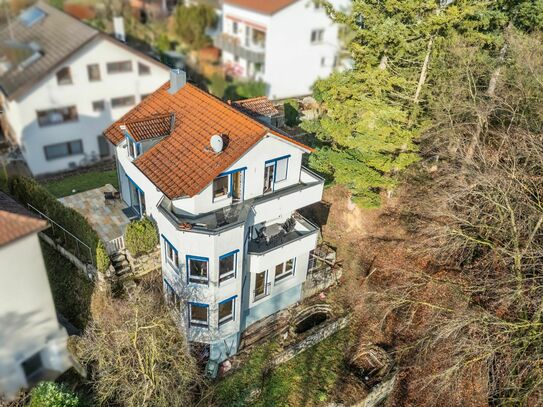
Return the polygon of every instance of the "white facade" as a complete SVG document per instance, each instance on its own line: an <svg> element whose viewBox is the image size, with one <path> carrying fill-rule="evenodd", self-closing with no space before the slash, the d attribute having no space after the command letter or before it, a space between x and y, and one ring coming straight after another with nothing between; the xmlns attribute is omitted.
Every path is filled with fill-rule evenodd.
<svg viewBox="0 0 543 407"><path fill-rule="evenodd" d="M4 126L10 137L20 147L24 157L33 175L62 171L89 163L112 154L108 151L109 145L101 135L104 128L124 114L169 79L169 69L158 62L154 61L103 35L99 35L94 39L68 58L62 65L35 84L30 91L13 100L4 99L4 115L8 125ZM38 112L74 107L76 111L76 119L54 124L39 124ZM125 72L108 73L108 63L123 62L130 61L130 70ZM60 84L57 78L57 71L68 67L72 83ZM91 80L87 66L98 64L99 79ZM49 114L49 122L55 122L55 112ZM47 119L48 115L42 112L41 117ZM120 98L128 98L123 102Z"/></svg>
<svg viewBox="0 0 543 407"><path fill-rule="evenodd" d="M236 6L227 2L223 2L222 25L222 35L216 38L216 45L222 49L223 63L231 73L262 80L268 85L267 96L273 99L280 99L311 94L311 88L316 79L328 77L340 63L339 58L341 47L337 25L331 21L323 7L316 6L312 0L298 0L273 14L266 14ZM349 0L332 0L332 6L344 10L349 4Z"/></svg>
<svg viewBox="0 0 543 407"><path fill-rule="evenodd" d="M42 378L53 379L72 366L72 361L67 349L67 332L58 322L46 272L37 233L33 233L4 246L0 247L0 360L0 393L9 398L14 397L20 388L28 388Z"/></svg>
<svg viewBox="0 0 543 407"><path fill-rule="evenodd" d="M301 285L305 280L310 251L316 247L318 230L315 226L293 213L300 208L321 200L323 189L323 180L302 167L302 156L306 149L269 133L197 195L169 201L133 164L124 140L116 148L121 192L124 200L139 211L143 200L146 214L156 220L161 238L163 279L166 296L177 305L181 324L186 328L189 341L210 344L210 359L220 362L237 352L241 333L251 324L301 300ZM257 241L257 236L262 227L278 230L294 215L296 220L295 227L280 241ZM222 176L227 177L228 193L218 198L213 195ZM194 274L195 264L206 267L205 277ZM270 175L271 166L275 172L271 184L266 184L265 174ZM201 320L205 310L205 322L191 318L192 309ZM265 184L270 188L264 192Z"/></svg>

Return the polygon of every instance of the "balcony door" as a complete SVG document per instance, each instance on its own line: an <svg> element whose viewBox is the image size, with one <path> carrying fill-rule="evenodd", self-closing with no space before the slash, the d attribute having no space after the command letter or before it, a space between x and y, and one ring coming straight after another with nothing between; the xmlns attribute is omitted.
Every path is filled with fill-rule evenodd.
<svg viewBox="0 0 543 407"><path fill-rule="evenodd" d="M263 191L264 193L268 193L273 191L273 187L275 170L275 162L271 162L266 164L265 168L264 179L264 187Z"/></svg>
<svg viewBox="0 0 543 407"><path fill-rule="evenodd" d="M268 294L268 290L267 275L268 274L267 270L266 270L256 274L255 279L254 301L256 301L264 297Z"/></svg>
<svg viewBox="0 0 543 407"><path fill-rule="evenodd" d="M243 171L238 171L232 174L232 197L234 201L241 201L243 198Z"/></svg>

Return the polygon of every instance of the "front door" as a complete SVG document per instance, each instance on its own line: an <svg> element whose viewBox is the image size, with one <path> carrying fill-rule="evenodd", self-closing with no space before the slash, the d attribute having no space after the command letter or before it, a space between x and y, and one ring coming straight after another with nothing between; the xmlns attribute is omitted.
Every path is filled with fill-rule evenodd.
<svg viewBox="0 0 543 407"><path fill-rule="evenodd" d="M272 192L273 190L273 186L275 167L275 162L270 163L266 164L264 178L264 188L263 192L265 193Z"/></svg>
<svg viewBox="0 0 543 407"><path fill-rule="evenodd" d="M241 201L243 198L243 173L242 171L238 171L232 174L232 197L234 201Z"/></svg>

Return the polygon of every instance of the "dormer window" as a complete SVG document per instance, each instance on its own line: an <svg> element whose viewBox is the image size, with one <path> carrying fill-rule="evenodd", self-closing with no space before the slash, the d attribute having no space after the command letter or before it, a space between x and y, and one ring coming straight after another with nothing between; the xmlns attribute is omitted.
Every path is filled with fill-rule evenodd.
<svg viewBox="0 0 543 407"><path fill-rule="evenodd" d="M133 141L130 137L126 137L127 143L127 147L129 156L134 159L138 157L141 151L141 146L137 143Z"/></svg>

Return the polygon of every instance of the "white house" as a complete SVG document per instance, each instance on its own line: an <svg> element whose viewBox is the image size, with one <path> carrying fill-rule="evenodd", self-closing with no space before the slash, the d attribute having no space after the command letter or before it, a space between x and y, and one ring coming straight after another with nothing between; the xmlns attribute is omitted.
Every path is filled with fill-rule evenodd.
<svg viewBox="0 0 543 407"><path fill-rule="evenodd" d="M47 227L46 222L31 216L22 206L0 191L0 398L13 398L21 388L29 388L41 380L52 380L72 366L72 359L67 350L67 334L65 329L59 325L50 289L37 233Z"/></svg>
<svg viewBox="0 0 543 407"><path fill-rule="evenodd" d="M110 147L101 134L102 130L129 110L168 79L168 68L158 62L45 3L38 2L0 31L0 86L3 112L2 129L7 139L19 148L31 171L35 175L66 170L110 156Z"/></svg>
<svg viewBox="0 0 543 407"><path fill-rule="evenodd" d="M234 75L262 80L268 85L267 95L273 99L280 99L311 94L311 87L317 79L329 76L335 68L340 67L341 42L339 36L339 27L331 21L323 7L310 0L224 0L222 14L222 34L214 38L215 45L222 50L222 59L227 71ZM350 0L332 0L331 3L335 8L344 9L350 5Z"/></svg>
<svg viewBox="0 0 543 407"><path fill-rule="evenodd" d="M301 300L301 284L305 281L310 251L316 247L318 228L296 213L297 209L321 200L323 189L323 180L302 166L302 155L311 151L308 147L248 116L236 108L185 82L184 71L172 71L172 79L106 130L104 134L115 145L122 197L138 214L151 216L157 223L161 241L164 289L168 299L180 313L180 322L186 327L189 341L209 345L211 360L221 362L237 351L241 333L251 324Z"/></svg>

